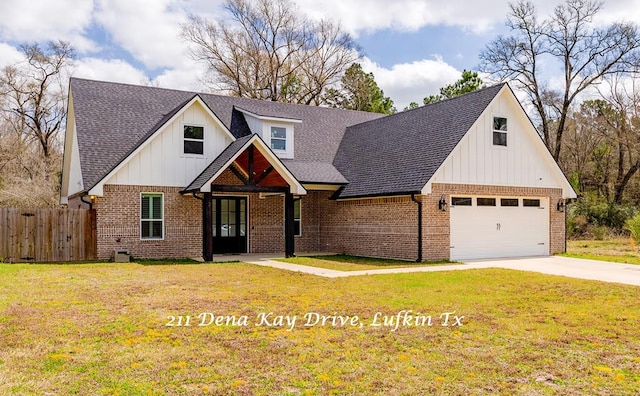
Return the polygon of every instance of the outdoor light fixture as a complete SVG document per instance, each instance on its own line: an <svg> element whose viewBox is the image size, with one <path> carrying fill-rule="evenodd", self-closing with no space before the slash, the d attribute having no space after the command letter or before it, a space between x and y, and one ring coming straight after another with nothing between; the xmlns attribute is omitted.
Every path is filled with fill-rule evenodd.
<svg viewBox="0 0 640 396"><path fill-rule="evenodd" d="M562 212L564 212L565 208L565 204L563 200L561 199L560 199L557 204L557 211Z"/></svg>
<svg viewBox="0 0 640 396"><path fill-rule="evenodd" d="M447 202L444 197L443 195L438 202L438 207L440 211L446 211Z"/></svg>

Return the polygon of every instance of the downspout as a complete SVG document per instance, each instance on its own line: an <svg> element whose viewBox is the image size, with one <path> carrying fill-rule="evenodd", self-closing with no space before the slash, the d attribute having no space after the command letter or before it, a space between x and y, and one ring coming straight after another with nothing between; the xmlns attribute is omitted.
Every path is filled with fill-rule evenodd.
<svg viewBox="0 0 640 396"><path fill-rule="evenodd" d="M87 201L83 200L85 199L83 198L87 196L90 195L85 192L84 194L80 196L80 198L81 202L82 202L89 205L89 208L90 210L93 209L93 202L92 204L91 200Z"/></svg>
<svg viewBox="0 0 640 396"><path fill-rule="evenodd" d="M422 262L423 258L423 236L422 217L423 210L422 201L415 198L415 194L413 192L411 195L411 200L417 204L418 224L418 243L417 247L418 251L418 256L416 262Z"/></svg>

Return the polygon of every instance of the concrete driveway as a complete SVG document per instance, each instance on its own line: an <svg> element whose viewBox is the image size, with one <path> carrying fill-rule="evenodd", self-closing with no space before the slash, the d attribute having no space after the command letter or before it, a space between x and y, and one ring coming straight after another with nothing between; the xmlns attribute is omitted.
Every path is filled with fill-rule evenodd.
<svg viewBox="0 0 640 396"><path fill-rule="evenodd" d="M640 286L640 265L623 264L608 262L552 256L538 257L468 261L462 264L431 266L414 266L403 268L378 269L355 271L341 271L293 264L276 261L266 258L242 260L253 264L267 266L332 278L351 276L402 273L448 271L487 268L501 268L542 273L582 279L595 280Z"/></svg>

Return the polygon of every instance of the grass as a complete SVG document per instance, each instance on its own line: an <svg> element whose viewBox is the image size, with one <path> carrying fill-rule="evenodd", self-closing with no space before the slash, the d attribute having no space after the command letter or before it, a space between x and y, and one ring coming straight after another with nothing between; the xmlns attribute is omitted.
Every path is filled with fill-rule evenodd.
<svg viewBox="0 0 640 396"><path fill-rule="evenodd" d="M369 258L346 255L327 255L325 256L306 256L284 259L277 259L281 261L296 264L335 270L344 271L352 271L387 268L400 268L416 266L455 264L449 261L423 262L418 263L410 261Z"/></svg>
<svg viewBox="0 0 640 396"><path fill-rule="evenodd" d="M443 395L480 394L600 394L635 395L640 387L640 300L637 287L496 269L367 276L330 279L240 263L208 265L143 265L121 263L81 265L0 265L0 395L82 394L103 395L217 395L438 394ZM370 327L377 314L393 318L404 310L432 316L432 326ZM237 324L197 326L201 319L210 320L209 314L234 316ZM329 315L324 325L304 326L304 314ZM282 318L283 326L257 325L259 313L271 313L270 325ZM359 316L355 326L332 326L332 317L336 324L346 316ZM454 312L447 327L439 316L445 312ZM299 318L290 332L284 316ZM454 315L462 316L462 326L451 326Z"/></svg>
<svg viewBox="0 0 640 396"><path fill-rule="evenodd" d="M567 241L567 252L562 256L623 263L640 265L640 250L631 239L616 238L618 239L600 240L571 240Z"/></svg>

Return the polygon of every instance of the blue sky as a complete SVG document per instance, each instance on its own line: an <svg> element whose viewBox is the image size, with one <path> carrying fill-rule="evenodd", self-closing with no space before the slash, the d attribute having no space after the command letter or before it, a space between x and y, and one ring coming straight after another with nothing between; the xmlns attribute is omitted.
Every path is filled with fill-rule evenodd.
<svg viewBox="0 0 640 396"><path fill-rule="evenodd" d="M188 45L178 38L180 23L184 22L190 13L213 19L225 17L219 0L4 0L0 4L0 67L17 62L20 58L17 48L21 42L43 42L59 39L70 41L77 50L78 57L74 63L73 75L80 77L137 84L151 84L163 87L190 90L207 90L199 81L205 69L186 55ZM504 23L508 10L508 2L499 0L471 1L465 0L309 0L293 0L300 11L311 18L329 18L340 22L344 29L351 33L364 50L363 69L374 73L377 82L400 110L411 101L420 102L423 97L437 92L440 87L456 80L464 69L475 70L479 62L478 55L487 43L505 30ZM640 21L640 0L607 0L596 22L605 23L622 19ZM535 4L543 15L547 15L559 1L537 0Z"/></svg>

